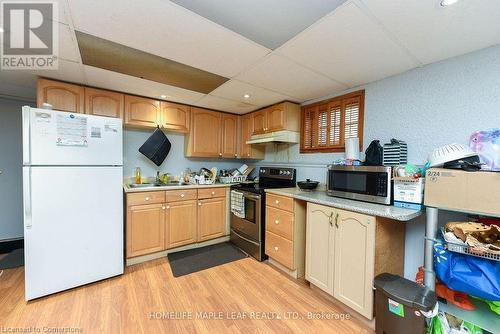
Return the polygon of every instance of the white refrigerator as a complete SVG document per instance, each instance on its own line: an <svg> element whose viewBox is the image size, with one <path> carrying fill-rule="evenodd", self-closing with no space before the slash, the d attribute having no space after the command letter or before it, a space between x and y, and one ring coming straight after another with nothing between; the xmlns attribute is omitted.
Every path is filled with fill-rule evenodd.
<svg viewBox="0 0 500 334"><path fill-rule="evenodd" d="M122 144L122 121L118 119L24 107L22 111L23 133L23 184L25 263L25 299L29 300L110 277L122 274L124 269L123 242Z"/></svg>

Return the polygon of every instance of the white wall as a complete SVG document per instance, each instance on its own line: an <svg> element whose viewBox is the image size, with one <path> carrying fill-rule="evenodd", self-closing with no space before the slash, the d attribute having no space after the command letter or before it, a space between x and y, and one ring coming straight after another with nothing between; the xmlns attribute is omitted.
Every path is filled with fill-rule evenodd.
<svg viewBox="0 0 500 334"><path fill-rule="evenodd" d="M21 117L21 107L31 103L0 98L0 170L3 172L0 175L0 241L5 240L23 238L22 186L22 140Z"/></svg>
<svg viewBox="0 0 500 334"><path fill-rule="evenodd" d="M486 49L422 67L354 89L365 89L364 148L374 139L380 139L383 144L393 138L405 140L408 144L409 163L420 164L425 163L427 156L435 147L454 142L468 144L469 137L474 131L500 126L500 46L495 46ZM344 155L341 154L299 154L299 144L288 147L282 145L276 149L272 144L266 146L266 159L259 165L271 165L276 163L298 168L298 180L308 178L325 182L326 176L325 165ZM423 247L424 217L407 224L405 267L405 277L413 278L417 267L423 263Z"/></svg>

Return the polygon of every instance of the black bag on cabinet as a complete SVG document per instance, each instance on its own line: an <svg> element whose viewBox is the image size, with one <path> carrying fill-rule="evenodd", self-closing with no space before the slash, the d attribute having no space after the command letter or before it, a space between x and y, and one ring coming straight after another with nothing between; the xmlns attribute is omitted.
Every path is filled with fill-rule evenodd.
<svg viewBox="0 0 500 334"><path fill-rule="evenodd" d="M383 148L380 144L380 140L373 140L368 147L365 152L365 161L364 165L369 166L382 166L383 164Z"/></svg>
<svg viewBox="0 0 500 334"><path fill-rule="evenodd" d="M171 143L160 128L157 128L154 132L139 149L139 152L146 156L149 159L158 166L162 164L169 152L171 148Z"/></svg>

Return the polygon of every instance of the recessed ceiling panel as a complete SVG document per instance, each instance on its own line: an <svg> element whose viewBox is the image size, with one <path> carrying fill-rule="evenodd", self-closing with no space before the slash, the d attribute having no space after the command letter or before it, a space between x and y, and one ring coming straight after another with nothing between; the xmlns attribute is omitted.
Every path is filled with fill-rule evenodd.
<svg viewBox="0 0 500 334"><path fill-rule="evenodd" d="M227 78L170 60L119 44L77 31L76 34L83 64L137 77L198 92L207 94L228 80Z"/></svg>
<svg viewBox="0 0 500 334"><path fill-rule="evenodd" d="M389 37L373 18L369 16L353 1L340 6L337 10L278 49L277 52L291 59L331 78L346 84L351 87L363 84L406 71L420 65L400 44Z"/></svg>
<svg viewBox="0 0 500 334"><path fill-rule="evenodd" d="M84 70L86 77L86 85L113 90L138 95L145 96L157 99L160 99L162 95L166 95L165 99L170 101L189 104L192 104L202 98L204 94L176 87L131 76L94 67L90 66L84 65Z"/></svg>
<svg viewBox="0 0 500 334"><path fill-rule="evenodd" d="M339 0L243 0L172 0L172 1L251 40L271 49L275 49L322 17L332 11L346 0Z"/></svg>
<svg viewBox="0 0 500 334"><path fill-rule="evenodd" d="M146 1L130 0L68 0L69 5L75 29L101 38L200 69L226 77L235 76L266 55L270 50L183 7L166 0L150 0Z"/></svg>

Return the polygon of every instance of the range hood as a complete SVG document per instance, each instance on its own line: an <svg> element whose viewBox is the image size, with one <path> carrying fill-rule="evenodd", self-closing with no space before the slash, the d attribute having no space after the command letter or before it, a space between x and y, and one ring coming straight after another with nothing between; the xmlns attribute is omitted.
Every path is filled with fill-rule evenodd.
<svg viewBox="0 0 500 334"><path fill-rule="evenodd" d="M285 130L281 130L283 131L279 131L262 134L254 135L245 143L250 144L257 144L273 142L290 143L299 143L300 134L297 132Z"/></svg>

